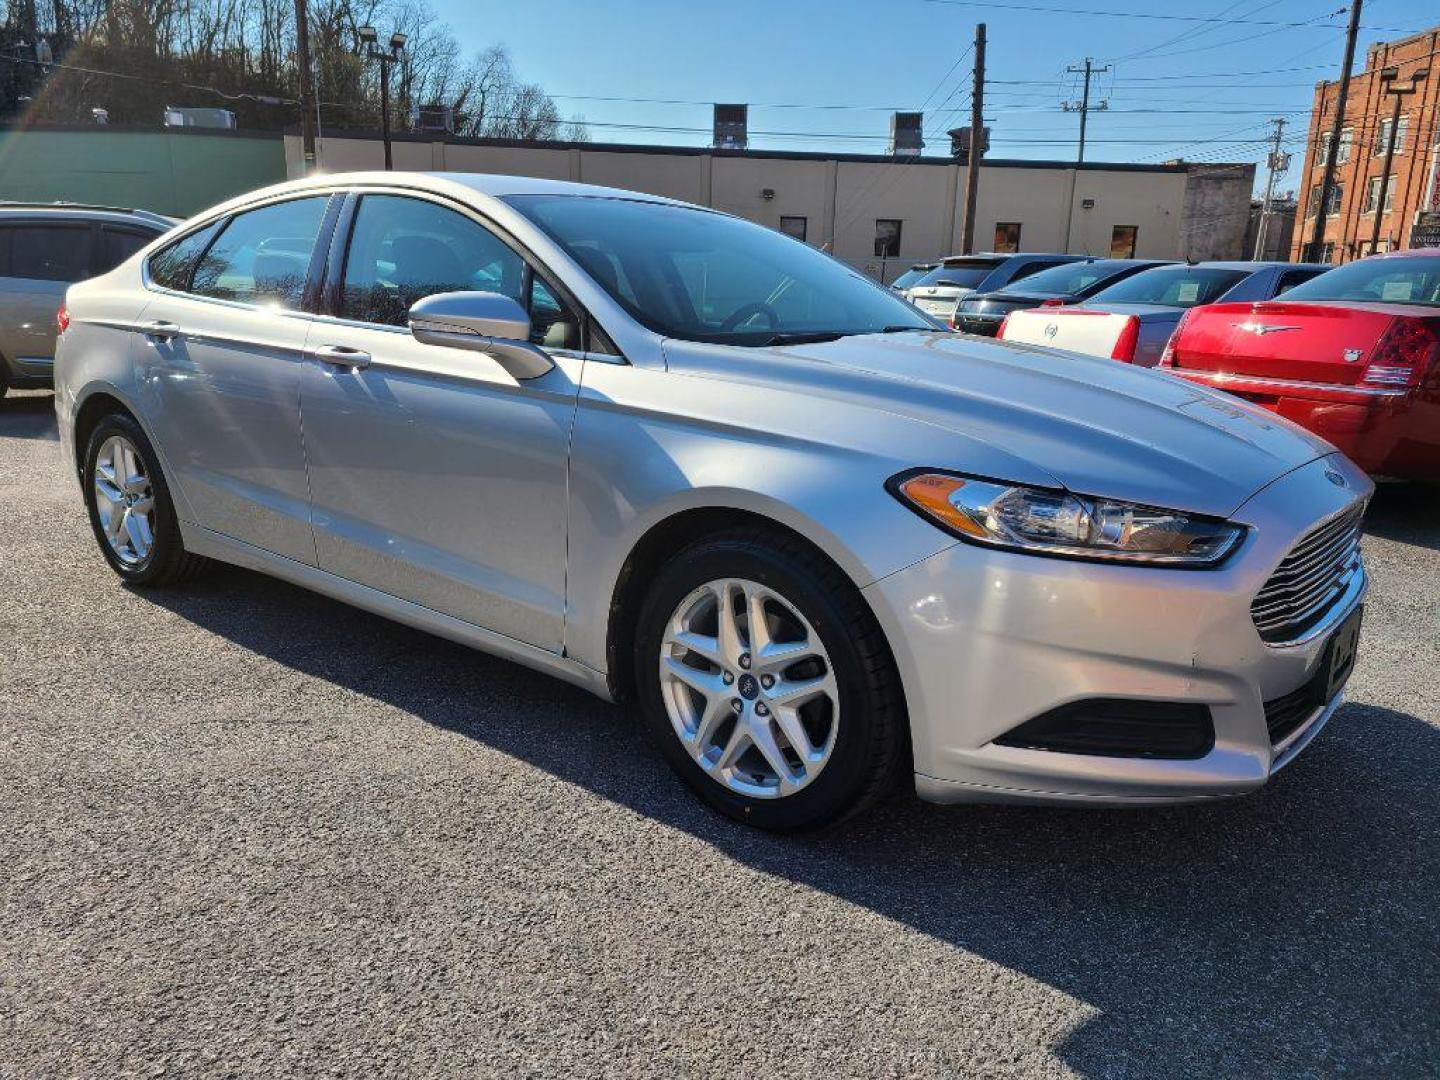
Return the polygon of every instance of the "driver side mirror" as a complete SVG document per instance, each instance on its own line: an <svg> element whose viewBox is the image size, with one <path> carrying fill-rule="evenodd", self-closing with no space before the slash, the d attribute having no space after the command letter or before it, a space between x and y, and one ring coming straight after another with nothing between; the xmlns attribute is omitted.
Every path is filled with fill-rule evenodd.
<svg viewBox="0 0 1440 1080"><path fill-rule="evenodd" d="M527 380L546 374L555 366L549 356L529 341L531 322L526 310L513 298L494 292L462 291L435 294L418 300L409 308L408 319L411 334L418 342L482 352L491 356L517 380Z"/></svg>

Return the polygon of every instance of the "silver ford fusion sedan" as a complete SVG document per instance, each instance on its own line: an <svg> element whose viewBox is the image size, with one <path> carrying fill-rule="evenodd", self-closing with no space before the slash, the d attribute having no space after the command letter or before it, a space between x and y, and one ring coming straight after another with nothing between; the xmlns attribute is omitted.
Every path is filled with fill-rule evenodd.
<svg viewBox="0 0 1440 1080"><path fill-rule="evenodd" d="M1261 409L1146 369L942 332L911 306L801 242L721 213L636 193L510 177L383 173L320 176L254 193L199 215L104 276L72 287L60 315L56 408L101 553L133 586L169 586L216 560L249 566L635 704L666 757L694 791L725 813L770 829L817 827L859 810L908 771L926 800L1149 805L1251 791L1294 757L1333 713L1355 657L1366 580L1358 543L1370 481L1329 445Z"/></svg>

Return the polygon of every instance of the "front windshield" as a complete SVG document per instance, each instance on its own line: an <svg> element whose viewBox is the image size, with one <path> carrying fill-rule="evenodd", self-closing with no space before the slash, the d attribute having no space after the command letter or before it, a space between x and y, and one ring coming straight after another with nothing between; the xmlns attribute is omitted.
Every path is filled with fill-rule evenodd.
<svg viewBox="0 0 1440 1080"><path fill-rule="evenodd" d="M1326 301L1365 301L1440 306L1440 257L1420 256L1405 256L1356 261L1326 272L1286 292L1283 300Z"/></svg>
<svg viewBox="0 0 1440 1080"><path fill-rule="evenodd" d="M929 273L929 268L921 267L916 267L908 270L897 277L891 284L891 289L905 289L917 283Z"/></svg>
<svg viewBox="0 0 1440 1080"><path fill-rule="evenodd" d="M1062 296L1075 294L1116 273L1116 263L1101 261L1088 263L1068 263L1046 269L1010 284L996 291L1003 293L1039 294Z"/></svg>
<svg viewBox="0 0 1440 1080"><path fill-rule="evenodd" d="M595 282L644 326L669 337L742 346L905 330L934 330L937 326L900 297L813 248L773 230L718 213L688 207L619 198L529 195L506 200L545 232L594 277Z"/></svg>
<svg viewBox="0 0 1440 1080"><path fill-rule="evenodd" d="M1183 267L1158 267L1132 276L1105 288L1093 295L1087 303L1125 303L1150 304L1186 308L1215 302L1248 275L1248 271L1231 269Z"/></svg>

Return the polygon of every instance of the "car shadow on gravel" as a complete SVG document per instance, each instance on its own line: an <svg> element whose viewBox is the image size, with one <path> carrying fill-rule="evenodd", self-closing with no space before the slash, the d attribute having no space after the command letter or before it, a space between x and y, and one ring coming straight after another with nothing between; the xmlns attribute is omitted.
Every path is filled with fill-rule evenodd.
<svg viewBox="0 0 1440 1080"><path fill-rule="evenodd" d="M1386 483L1378 485L1366 516L1365 532L1395 541L1440 551L1440 486Z"/></svg>
<svg viewBox="0 0 1440 1080"><path fill-rule="evenodd" d="M35 394L12 391L0 400L0 438L36 439L54 441L58 439L53 395L48 393Z"/></svg>
<svg viewBox="0 0 1440 1080"><path fill-rule="evenodd" d="M1440 764L1440 732L1414 716L1358 702L1346 706L1312 747L1265 789L1251 797L1198 807L1129 811L934 807L902 795L839 830L816 836L780 838L736 825L706 809L674 779L627 713L560 682L246 571L227 568L185 589L145 594L189 621L304 674L343 686L492 747L622 806L699 838L740 863L848 901L1051 986L1095 1010L1054 1052L1082 1075L1117 1077L1307 1074L1429 1075L1440 1055L1440 949L1436 949L1440 888L1440 803L1432 795ZM336 648L336 626L345 626L344 648Z"/></svg>

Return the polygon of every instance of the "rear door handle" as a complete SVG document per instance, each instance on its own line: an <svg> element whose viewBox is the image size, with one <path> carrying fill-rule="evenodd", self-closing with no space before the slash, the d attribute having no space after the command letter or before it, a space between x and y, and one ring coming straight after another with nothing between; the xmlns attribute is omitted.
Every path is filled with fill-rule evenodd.
<svg viewBox="0 0 1440 1080"><path fill-rule="evenodd" d="M371 362L371 356L368 352L347 346L339 345L321 345L312 349L311 354L318 360L324 363L353 370L368 367Z"/></svg>
<svg viewBox="0 0 1440 1080"><path fill-rule="evenodd" d="M146 337L158 340L168 341L180 336L184 333L177 324L164 320L156 320L142 324L140 328Z"/></svg>

